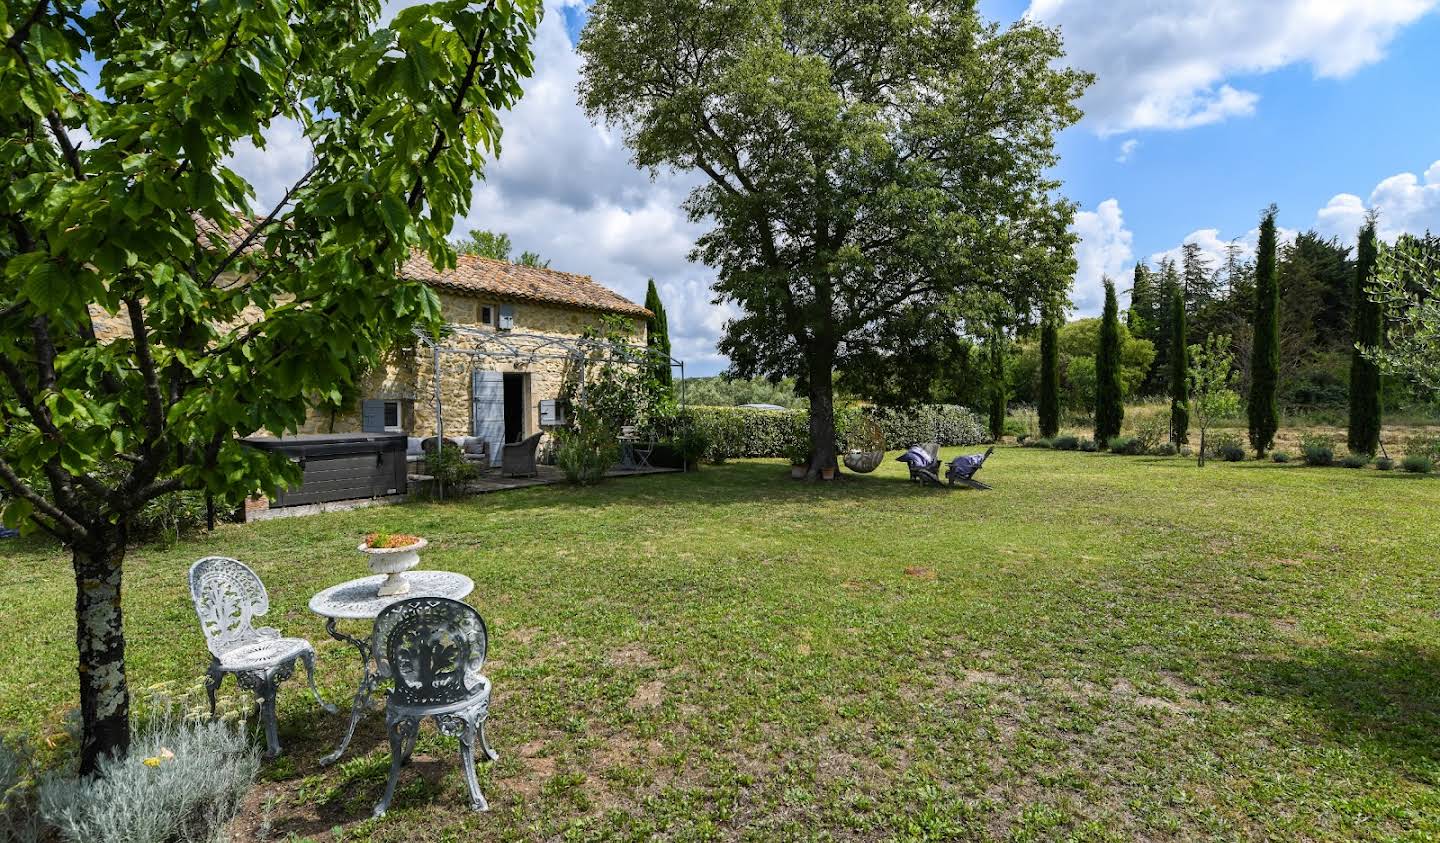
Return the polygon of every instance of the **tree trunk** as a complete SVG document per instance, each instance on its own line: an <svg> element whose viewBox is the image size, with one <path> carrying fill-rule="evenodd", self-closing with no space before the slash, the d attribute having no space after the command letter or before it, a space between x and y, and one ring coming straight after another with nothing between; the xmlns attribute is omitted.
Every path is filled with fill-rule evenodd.
<svg viewBox="0 0 1440 843"><path fill-rule="evenodd" d="M83 726L80 773L83 777L94 773L100 759L107 755L121 756L129 749L129 698L124 659L125 645L122 622L121 589L122 566L125 549L125 532L123 528L110 527L97 530L98 536L73 550L72 556L76 582L76 639L78 654L79 693Z"/></svg>
<svg viewBox="0 0 1440 843"><path fill-rule="evenodd" d="M809 430L811 442L811 461L805 478L812 481L818 479L823 469L837 467L836 443L833 395L833 349L813 349L808 356L808 376L810 405L809 418Z"/></svg>

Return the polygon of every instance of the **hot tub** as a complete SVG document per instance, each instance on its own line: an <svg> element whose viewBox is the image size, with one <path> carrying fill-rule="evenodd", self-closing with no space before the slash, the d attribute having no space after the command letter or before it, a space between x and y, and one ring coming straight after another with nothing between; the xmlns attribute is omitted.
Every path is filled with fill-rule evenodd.
<svg viewBox="0 0 1440 843"><path fill-rule="evenodd" d="M287 507L341 501L362 500L404 495L407 490L406 436L402 434L378 433L355 433L351 434L311 434L282 437L253 437L242 440L244 444L264 450L281 453L300 464L304 472L300 485L277 492L270 502L271 507Z"/></svg>

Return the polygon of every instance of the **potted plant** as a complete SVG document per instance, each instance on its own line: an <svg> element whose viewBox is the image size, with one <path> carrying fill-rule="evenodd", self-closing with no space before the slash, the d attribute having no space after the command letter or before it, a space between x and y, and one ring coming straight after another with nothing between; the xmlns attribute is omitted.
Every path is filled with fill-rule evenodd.
<svg viewBox="0 0 1440 843"><path fill-rule="evenodd" d="M808 445L797 440L792 442L786 447L785 452L791 467L791 479L803 479L806 475L809 458L809 450Z"/></svg>
<svg viewBox="0 0 1440 843"><path fill-rule="evenodd" d="M382 597L407 594L410 590L410 584L403 574L420 563L419 551L428 545L425 539L412 535L382 533L369 533L357 550L367 556L369 568L373 574L383 574L387 577L377 588L377 595Z"/></svg>

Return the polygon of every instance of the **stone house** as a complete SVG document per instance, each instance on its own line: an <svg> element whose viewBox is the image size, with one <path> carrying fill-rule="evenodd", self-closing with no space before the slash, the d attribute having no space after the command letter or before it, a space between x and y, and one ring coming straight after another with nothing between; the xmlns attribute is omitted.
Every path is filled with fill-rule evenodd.
<svg viewBox="0 0 1440 843"><path fill-rule="evenodd" d="M446 324L462 328L442 340L438 363L443 436L479 436L491 441L491 453L498 460L499 444L545 432L557 420L550 415L554 402L560 399L569 360L499 354L497 340L523 337L532 344L548 338L577 339L608 315L618 316L630 326L630 342L644 346L649 311L583 275L514 264L471 255L460 255L454 268L440 271L418 253L402 267L402 276L428 284L438 294ZM312 414L301 433L401 432L418 437L434 436L437 429L435 406L436 354L418 341L390 351L383 363L362 379L361 398L353 410L339 414ZM484 356L462 353L466 349L488 348Z"/></svg>

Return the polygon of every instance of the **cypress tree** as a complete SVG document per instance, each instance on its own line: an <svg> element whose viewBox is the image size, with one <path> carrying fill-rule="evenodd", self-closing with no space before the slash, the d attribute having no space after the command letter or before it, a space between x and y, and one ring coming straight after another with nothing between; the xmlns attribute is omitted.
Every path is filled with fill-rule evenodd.
<svg viewBox="0 0 1440 843"><path fill-rule="evenodd" d="M1372 216L1360 232L1353 292L1354 347L1352 351L1350 379L1348 445L1350 452L1358 454L1374 454L1379 450L1381 427L1381 380L1378 366L1363 355L1362 349L1378 346L1382 340L1382 316L1380 306L1368 297L1367 287L1372 279L1377 259L1376 222Z"/></svg>
<svg viewBox="0 0 1440 843"><path fill-rule="evenodd" d="M1186 306L1183 292L1177 288L1172 294L1171 303L1169 365L1169 382L1171 401L1171 441L1178 447L1188 442L1189 415L1188 410L1188 394L1189 364L1187 346Z"/></svg>
<svg viewBox="0 0 1440 843"><path fill-rule="evenodd" d="M1172 331L1171 299L1176 290L1183 290L1179 269L1173 260L1164 258L1150 280L1154 290L1150 294L1151 301L1149 309L1152 321L1149 334L1141 338L1150 340L1155 348L1155 357L1143 385L1145 394L1162 394L1168 391L1169 353L1169 342Z"/></svg>
<svg viewBox="0 0 1440 843"><path fill-rule="evenodd" d="M1248 428L1250 444L1260 458L1272 445L1278 428L1279 328L1279 291L1277 275L1277 240L1276 223L1277 209L1273 204L1264 213L1261 224L1255 276L1255 302L1253 326L1254 335L1251 362L1252 374L1248 405Z"/></svg>
<svg viewBox="0 0 1440 843"><path fill-rule="evenodd" d="M1038 409L1040 434L1042 438L1053 438L1059 433L1059 369L1058 326L1059 316L1053 305L1047 305L1042 319L1040 343L1040 386Z"/></svg>
<svg viewBox="0 0 1440 843"><path fill-rule="evenodd" d="M1155 311L1156 284L1148 267L1143 261L1134 267L1129 308L1126 313L1126 323L1131 335L1139 339L1155 340L1154 331L1156 326Z"/></svg>
<svg viewBox="0 0 1440 843"><path fill-rule="evenodd" d="M1121 345L1116 290L1113 282L1107 277L1104 281L1105 289L1105 302L1096 355L1096 400L1095 441L1099 443L1106 442L1120 434L1124 413L1121 383Z"/></svg>
<svg viewBox="0 0 1440 843"><path fill-rule="evenodd" d="M988 344L990 390L989 427L993 441L999 442L1004 433L1008 400L1006 390L1003 345L1003 330L996 326Z"/></svg>
<svg viewBox="0 0 1440 843"><path fill-rule="evenodd" d="M660 298L654 280L650 278L644 305L653 314L647 322L647 345L654 354L655 358L652 362L655 379L667 395L671 393L673 388L673 376L670 364L671 345L668 333L668 320L663 303Z"/></svg>

